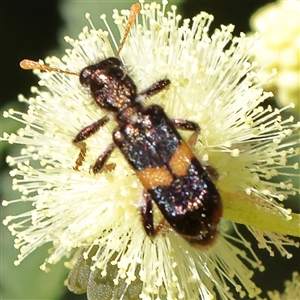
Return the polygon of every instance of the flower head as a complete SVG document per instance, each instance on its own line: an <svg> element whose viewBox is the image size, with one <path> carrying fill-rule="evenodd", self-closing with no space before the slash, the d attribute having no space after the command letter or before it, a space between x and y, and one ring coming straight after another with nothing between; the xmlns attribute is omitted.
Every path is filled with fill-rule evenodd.
<svg viewBox="0 0 300 300"><path fill-rule="evenodd" d="M256 61L263 63L271 59L270 63L261 75L262 80L266 80L275 68L277 73L275 79L266 85L274 90L275 97L281 105L287 105L292 102L296 105L296 110L299 114L299 109L300 101L299 97L300 77L300 45L299 41L300 37L300 22L299 18L300 12L300 0L285 0L272 3L258 10L251 19L251 25L254 31L258 32L261 36L260 44L255 54Z"/></svg>
<svg viewBox="0 0 300 300"><path fill-rule="evenodd" d="M11 171L13 187L23 193L20 199L4 201L4 205L25 201L30 202L34 208L19 215L7 217L4 222L16 237L15 246L21 250L16 265L42 244L51 243L50 255L42 266L44 270L64 257L68 257L67 267L73 268L69 280L69 288L79 293L87 291L89 299L119 299L124 295L144 299L199 299L211 299L216 293L225 299L232 299L231 287L242 296L253 297L261 292L251 280L252 272L247 268L263 268L251 247L242 237L235 239L227 233L230 222L221 222L219 239L211 249L199 252L167 225L152 241L146 234L141 221L140 208L142 204L143 187L119 151L115 149L108 161L116 165L113 171L94 174L89 169L112 141L112 132L117 123L113 120L87 139L85 158L78 170L73 170L80 150L71 141L85 127L107 114L97 106L89 91L81 86L77 76L62 73L35 71L40 79L38 88L32 88L33 98L26 99L21 95L18 100L28 102L28 111L24 114L10 110L3 116L14 118L26 125L16 134L5 134L3 138L10 143L25 145L19 157L8 157L9 164L16 167ZM263 106L263 102L270 94L263 91L257 79L260 68L249 60L255 43L244 36L232 37L233 26L223 26L209 37L208 30L213 17L202 12L191 20L181 20L174 5L168 12L165 0L161 4L144 4L120 53L120 58L141 92L159 79L170 78L171 86L145 101L145 105L156 103L162 106L170 118L188 119L199 124L201 131L193 152L202 163L213 167L217 174L214 182L223 200L224 218L246 225L258 240L260 245L273 253L270 244L274 244L284 255L289 255L282 244L296 244L284 234L297 235L298 217L282 206L281 202L298 191L289 180L293 170L299 167L288 160L299 153L299 140L295 132L299 127L291 118L284 120L281 116L282 111ZM108 30L96 29L90 20L90 28L84 28L78 39L65 38L71 47L63 58L48 57L46 63L56 68L78 72L88 65L115 55L118 45L106 22L105 16L101 16ZM128 10L120 12L114 11L113 17L122 37L128 18ZM154 218L157 225L161 217L159 210L154 206ZM286 176L281 182L272 181L276 176ZM186 132L181 132L184 139L190 138Z"/></svg>

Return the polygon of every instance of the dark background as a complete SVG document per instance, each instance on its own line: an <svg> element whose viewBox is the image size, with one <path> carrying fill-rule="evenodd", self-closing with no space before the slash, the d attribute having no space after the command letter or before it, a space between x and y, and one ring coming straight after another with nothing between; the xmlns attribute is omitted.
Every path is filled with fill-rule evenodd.
<svg viewBox="0 0 300 300"><path fill-rule="evenodd" d="M57 39L57 34L58 30L64 23L58 12L58 0L23 0L19 1L13 0L0 0L0 35L1 43L0 52L1 77L0 96L1 106L10 101L17 101L17 94L22 93L26 96L30 96L30 86L36 85L37 81L36 77L30 72L26 72L19 67L19 62L24 58L28 58L36 60L45 57L50 53L55 55L58 44ZM178 9L184 17L192 17L200 11L203 10L214 15L215 19L212 26L213 28L217 27L221 24L227 24L231 23L236 26L235 33L238 35L240 31L246 32L250 31L249 22L250 16L260 7L272 1L258 0L206 0L190 1L186 0ZM284 289L282 283L286 279L287 269L295 270L295 259L288 260L284 259L280 260L271 258L265 249L262 251L256 251L257 254L264 262L267 272L255 274L255 280L258 286L263 286L264 290ZM67 292L64 299L86 299L86 295L80 296L76 296ZM1 165L4 166L4 159L5 155L3 155ZM299 251L294 250L294 255L298 255ZM101 1L99 1L99 11L101 11ZM253 238L253 245L257 244ZM279 257L279 253L275 250L277 256ZM128 2L129 8L132 2Z"/></svg>

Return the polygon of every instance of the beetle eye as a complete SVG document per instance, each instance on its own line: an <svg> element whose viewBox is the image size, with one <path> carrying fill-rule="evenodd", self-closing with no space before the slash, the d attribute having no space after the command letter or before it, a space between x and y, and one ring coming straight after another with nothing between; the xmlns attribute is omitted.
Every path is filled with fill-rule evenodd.
<svg viewBox="0 0 300 300"><path fill-rule="evenodd" d="M80 83L83 85L87 85L89 84L89 80L91 75L91 71L90 68L84 68L81 72L79 76Z"/></svg>

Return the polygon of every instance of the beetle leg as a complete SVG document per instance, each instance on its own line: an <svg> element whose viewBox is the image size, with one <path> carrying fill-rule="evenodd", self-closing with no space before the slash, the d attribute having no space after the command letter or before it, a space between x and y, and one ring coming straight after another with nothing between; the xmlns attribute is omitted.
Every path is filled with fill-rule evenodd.
<svg viewBox="0 0 300 300"><path fill-rule="evenodd" d="M143 206L142 204L141 210L142 222L147 235L151 238L154 238L162 229L165 226L166 222L165 218L162 218L162 219L158 225L154 229L153 216L153 211L152 200L150 197L149 193L145 190L144 189L143 198Z"/></svg>
<svg viewBox="0 0 300 300"><path fill-rule="evenodd" d="M109 116L104 116L104 117L93 123L87 126L79 132L73 140L72 143L80 149L80 152L76 161L74 169L77 170L82 164L84 160L86 152L86 145L83 141L95 133L110 120Z"/></svg>
<svg viewBox="0 0 300 300"><path fill-rule="evenodd" d="M110 119L111 118L107 115L102 118L96 121L82 129L76 136L73 140L73 144L76 145L80 142L86 139L96 132L107 123Z"/></svg>
<svg viewBox="0 0 300 300"><path fill-rule="evenodd" d="M154 234L155 237L163 228L166 224L166 222L165 218L162 218L162 219L155 229Z"/></svg>
<svg viewBox="0 0 300 300"><path fill-rule="evenodd" d="M196 144L198 136L199 136L200 132L200 128L198 124L194 122L182 119L171 119L171 120L175 126L183 130L189 130L194 131L192 135L190 137L188 141L188 144L192 147Z"/></svg>
<svg viewBox="0 0 300 300"><path fill-rule="evenodd" d="M115 144L113 143L111 143L107 148L97 159L93 167L92 166L92 170L94 174L99 173L103 171L110 171L114 169L115 168L115 164L114 163L108 164L104 166L105 163L115 148Z"/></svg>
<svg viewBox="0 0 300 300"><path fill-rule="evenodd" d="M77 159L75 163L74 170L78 171L79 167L80 166L81 166L84 160L86 152L86 143L84 142L79 142L75 144L77 145L76 146L80 149L80 152Z"/></svg>
<svg viewBox="0 0 300 300"><path fill-rule="evenodd" d="M145 231L148 236L153 237L155 234L153 220L153 213L152 200L149 194L146 190L144 190L143 195L143 202L141 208L141 213L142 221Z"/></svg>
<svg viewBox="0 0 300 300"><path fill-rule="evenodd" d="M140 95L137 96L147 97L151 97L156 94L160 92L167 87L171 83L169 79L163 79L156 82L149 87L145 90L138 94Z"/></svg>
<svg viewBox="0 0 300 300"><path fill-rule="evenodd" d="M220 179L220 175L218 173L215 168L209 165L203 165L203 167L208 174L209 174L211 178L215 180L219 180Z"/></svg>

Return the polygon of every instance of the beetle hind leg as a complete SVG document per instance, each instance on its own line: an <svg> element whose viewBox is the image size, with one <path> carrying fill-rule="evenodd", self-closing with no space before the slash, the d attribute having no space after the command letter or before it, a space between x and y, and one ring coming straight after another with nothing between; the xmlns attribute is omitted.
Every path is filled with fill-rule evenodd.
<svg viewBox="0 0 300 300"><path fill-rule="evenodd" d="M143 203L141 207L141 213L142 223L144 227L146 233L151 239L151 240L156 237L166 224L166 221L163 217L159 224L155 227L154 225L153 212L153 207L152 200L149 194L146 190L144 190L143 195Z"/></svg>
<svg viewBox="0 0 300 300"><path fill-rule="evenodd" d="M150 196L146 190L145 189L143 193L143 197L142 201L143 201L141 208L141 213L142 223L144 227L146 234L150 237L154 237L155 233L153 219L153 211L152 200L150 197Z"/></svg>

